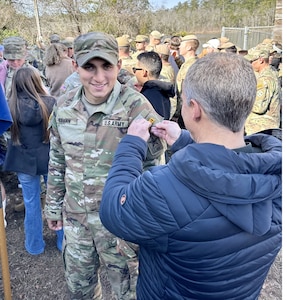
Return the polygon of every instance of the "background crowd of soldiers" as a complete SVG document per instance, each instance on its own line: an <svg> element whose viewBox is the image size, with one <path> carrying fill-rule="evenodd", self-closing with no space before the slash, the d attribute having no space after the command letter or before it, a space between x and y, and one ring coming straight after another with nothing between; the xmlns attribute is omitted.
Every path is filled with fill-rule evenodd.
<svg viewBox="0 0 287 300"><path fill-rule="evenodd" d="M162 69L158 78L150 76L155 81L169 81L174 87L175 95L170 97L170 119L177 121L183 129L184 127L180 114L181 104L181 85L189 67L195 62L195 60L213 52L228 52L243 55L253 64L260 57L265 64L264 69L267 67L273 72L268 72L264 71L262 76L257 75L261 73L254 68L255 73L258 78L258 86L265 86L269 84L270 80L276 83L272 84L271 93L268 85L268 93L259 91L257 95L260 101L258 105L262 111L255 112L250 118L255 116L255 121L251 120L251 124L248 128L247 134L249 134L270 128L278 127L277 124L281 127L281 117L282 95L281 91L282 83L282 45L276 41L271 39L265 39L255 47L248 50L241 49L226 37L215 37L202 44L202 51L198 54L200 43L196 35L190 34L183 37L179 36L167 36L155 30L146 35L137 35L134 39L128 35L124 35L117 38L119 49L119 57L122 61L122 68L117 79L122 83L140 91L144 83L139 83L139 78L137 70L138 62L137 58L139 54L150 51L154 51L160 56L162 63ZM27 53L25 59L27 63L37 68L40 72L45 86L51 91L51 86L47 77L47 67L45 64L47 53L47 49L53 44L57 45L61 44L71 62L69 75L62 84L58 94L50 94L56 97L80 85L80 81L77 72L72 72L72 63L75 63L74 58L74 37L69 37L61 38L57 33L50 35L48 44L38 41L37 45L29 46L26 41ZM5 87L7 99L9 89L9 73L2 69L6 59L5 54L5 42L0 47L0 68L2 81L6 80ZM7 43L7 53L14 53L20 47L14 37L10 37L5 39ZM25 208L22 203L16 210L21 210ZM263 110L262 103L267 103ZM281 111L278 114L278 105ZM1 82L3 86L5 82Z"/></svg>

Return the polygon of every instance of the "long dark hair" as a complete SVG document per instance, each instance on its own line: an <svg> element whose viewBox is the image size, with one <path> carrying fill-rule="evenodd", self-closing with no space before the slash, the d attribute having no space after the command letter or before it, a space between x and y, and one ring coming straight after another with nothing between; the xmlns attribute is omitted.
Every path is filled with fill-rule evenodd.
<svg viewBox="0 0 287 300"><path fill-rule="evenodd" d="M9 104L10 110L13 120L13 124L11 127L11 137L14 144L20 144L19 133L18 120L21 113L18 98L19 93L24 93L28 96L33 99L39 104L42 116L43 122L43 130L44 134L43 137L43 141L47 143L49 142L49 131L46 129L48 128L49 114L47 107L43 100L40 97L48 94L43 85L40 75L39 71L33 68L29 67L22 67L15 71L12 79L11 92L9 100Z"/></svg>

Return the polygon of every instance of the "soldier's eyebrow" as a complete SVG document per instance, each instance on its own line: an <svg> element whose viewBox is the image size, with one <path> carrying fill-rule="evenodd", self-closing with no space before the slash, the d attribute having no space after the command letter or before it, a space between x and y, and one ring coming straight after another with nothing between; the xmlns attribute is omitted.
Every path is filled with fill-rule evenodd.
<svg viewBox="0 0 287 300"><path fill-rule="evenodd" d="M94 65L88 62L82 66L84 68L94 66Z"/></svg>

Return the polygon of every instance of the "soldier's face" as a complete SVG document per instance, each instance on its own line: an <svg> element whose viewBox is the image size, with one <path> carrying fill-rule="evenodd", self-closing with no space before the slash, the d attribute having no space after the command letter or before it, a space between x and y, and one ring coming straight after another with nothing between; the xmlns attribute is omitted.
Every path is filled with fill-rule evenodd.
<svg viewBox="0 0 287 300"><path fill-rule="evenodd" d="M146 46L146 43L144 42L136 42L136 49L139 50L145 50Z"/></svg>
<svg viewBox="0 0 287 300"><path fill-rule="evenodd" d="M188 51L187 46L187 45L186 41L185 41L181 42L181 43L179 47L179 50L180 54L184 56L187 52Z"/></svg>
<svg viewBox="0 0 287 300"><path fill-rule="evenodd" d="M88 61L85 65L81 67L77 66L77 72L79 73L80 79L85 91L85 95L90 103L95 104L99 104L104 102L107 100L111 93L117 80L118 73L121 67L121 63L120 60L116 66L102 59L98 58L95 58Z"/></svg>
<svg viewBox="0 0 287 300"><path fill-rule="evenodd" d="M21 58L23 59L14 59L16 60L11 59L7 59L8 64L10 68L16 70L23 66L25 62L25 58Z"/></svg>

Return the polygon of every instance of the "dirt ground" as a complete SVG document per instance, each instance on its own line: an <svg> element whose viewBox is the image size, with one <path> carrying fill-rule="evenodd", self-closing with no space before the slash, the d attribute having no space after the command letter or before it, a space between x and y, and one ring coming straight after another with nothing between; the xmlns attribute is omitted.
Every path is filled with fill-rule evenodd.
<svg viewBox="0 0 287 300"><path fill-rule="evenodd" d="M8 223L6 230L6 235L8 255L11 291L13 300L65 300L69 299L66 288L62 260L61 255L56 246L56 234L47 228L46 222L44 222L44 234L46 245L45 252L37 256L32 256L25 251L24 244L24 232L23 230L24 212L14 212L14 204L19 202L22 196L21 191L18 187L17 179L11 174L9 178L5 184L7 192L7 198L6 219ZM259 300L277 300L282 299L282 256L280 252L270 270L260 295ZM4 299L3 281L1 270L0 281L0 300Z"/></svg>

